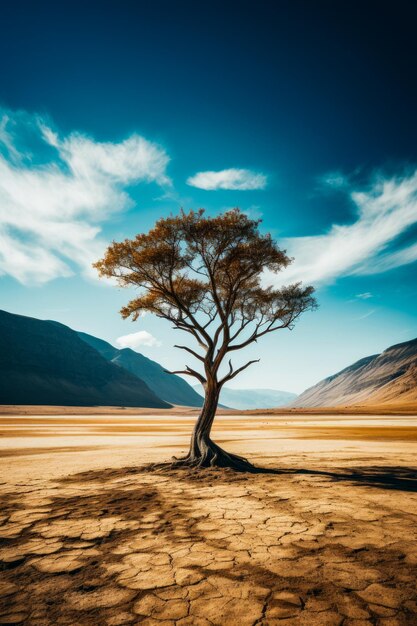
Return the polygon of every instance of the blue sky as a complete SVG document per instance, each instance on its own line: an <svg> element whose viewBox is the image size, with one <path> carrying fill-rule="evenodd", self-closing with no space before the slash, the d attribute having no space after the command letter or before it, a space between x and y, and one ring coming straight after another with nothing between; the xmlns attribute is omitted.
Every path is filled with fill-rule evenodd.
<svg viewBox="0 0 417 626"><path fill-rule="evenodd" d="M184 353L173 350L174 336L168 325L148 315L135 324L121 319L117 313L129 294L97 281L90 266L108 242L146 231L158 217L183 208L205 207L211 215L235 206L262 220L262 229L271 232L296 260L284 275L268 278L273 284L300 279L316 286L320 309L306 315L292 332L279 332L247 350L247 357L262 357L260 362L234 381L234 387L269 387L297 392L357 359L417 336L417 127L415 123L417 42L413 32L416 14L412 2L396 2L395 11L369 1L365 8L342 2L211 2L209 6L179 0L174 2L47 3L14 2L3 8L0 48L0 154L0 279L2 309L61 322L120 344L131 346L169 367L180 367ZM134 339L118 339L140 331Z"/></svg>

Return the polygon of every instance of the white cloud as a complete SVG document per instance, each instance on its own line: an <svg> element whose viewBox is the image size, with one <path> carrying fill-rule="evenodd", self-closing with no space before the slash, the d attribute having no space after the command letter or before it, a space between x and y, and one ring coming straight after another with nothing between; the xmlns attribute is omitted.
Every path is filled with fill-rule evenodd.
<svg viewBox="0 0 417 626"><path fill-rule="evenodd" d="M363 292L365 293L356 294L356 296L355 297L359 299L365 300L373 297L373 294L369 292Z"/></svg>
<svg viewBox="0 0 417 626"><path fill-rule="evenodd" d="M80 267L84 273L94 275L90 264L102 254L105 244L100 238L101 223L114 213L129 207L132 201L123 187L143 182L169 186L170 181L165 172L170 158L161 147L135 134L120 143L98 142L77 132L61 138L45 120L33 115L9 112L3 115L0 126L0 274L8 274L25 284L42 283L60 276L68 276L74 273L74 266ZM16 148L29 133L31 153Z"/></svg>
<svg viewBox="0 0 417 626"><path fill-rule="evenodd" d="M135 333L130 334L119 337L116 341L116 344L121 348L130 348L136 350L143 346L152 347L157 347L161 345L161 342L156 339L152 334L147 331L142 330Z"/></svg>
<svg viewBox="0 0 417 626"><path fill-rule="evenodd" d="M250 190L265 189L267 182L267 176L261 173L257 173L247 169L237 169L233 168L219 171L209 171L199 172L186 180L187 184L204 190L215 190L219 189L228 190Z"/></svg>
<svg viewBox="0 0 417 626"><path fill-rule="evenodd" d="M352 224L346 225L333 224L326 234L285 239L280 243L295 260L287 269L277 276L270 274L265 275L265 283L278 285L291 281L301 281L314 284L329 283L340 277L352 275L368 275L381 272L417 260L417 244L407 245L399 245L398 238L417 222L417 171L402 178L377 178L364 190L349 189L349 195L355 209L356 217Z"/></svg>

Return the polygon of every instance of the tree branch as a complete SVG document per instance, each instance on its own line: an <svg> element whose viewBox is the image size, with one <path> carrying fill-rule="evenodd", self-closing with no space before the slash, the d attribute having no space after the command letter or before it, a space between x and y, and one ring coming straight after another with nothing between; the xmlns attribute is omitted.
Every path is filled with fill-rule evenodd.
<svg viewBox="0 0 417 626"><path fill-rule="evenodd" d="M243 366L234 371L233 370L230 359L229 362L229 367L231 371L224 378L220 380L219 385L221 386L226 382L227 382L236 376L252 364L260 361L260 359L256 359L250 361Z"/></svg>
<svg viewBox="0 0 417 626"><path fill-rule="evenodd" d="M243 342L239 344L231 345L228 346L227 351L231 351L241 349L247 346L251 343L257 341L257 339L270 332L274 332L276 330L289 327L294 320L296 316L288 322L275 327L273 326L277 320L273 320L266 329L260 332L259 333L255 331L248 339ZM259 326L258 324L257 328L258 330Z"/></svg>
<svg viewBox="0 0 417 626"><path fill-rule="evenodd" d="M180 345L176 345L175 343L174 347L185 350L191 354L196 358L203 362L204 362L204 357L203 357L196 352L190 348L186 346Z"/></svg>
<svg viewBox="0 0 417 626"><path fill-rule="evenodd" d="M170 371L165 369L164 368L164 372L172 375L181 374L192 376L198 379L200 383L204 385L207 382L205 378L200 374L187 366L185 370Z"/></svg>

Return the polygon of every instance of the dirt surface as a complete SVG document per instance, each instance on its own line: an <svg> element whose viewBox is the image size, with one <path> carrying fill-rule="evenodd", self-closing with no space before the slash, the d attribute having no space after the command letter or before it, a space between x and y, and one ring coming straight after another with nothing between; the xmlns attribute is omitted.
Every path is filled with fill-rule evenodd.
<svg viewBox="0 0 417 626"><path fill-rule="evenodd" d="M245 454L264 470L252 475L213 470L201 472L179 470L162 473L146 470L145 465L185 451L193 417L139 416L1 416L0 559L2 566L0 624L79 625L151 624L156 626L181 625L281 625L406 626L417 624L417 514L417 418L410 416L343 416L219 417L214 434L216 441L233 452Z"/></svg>

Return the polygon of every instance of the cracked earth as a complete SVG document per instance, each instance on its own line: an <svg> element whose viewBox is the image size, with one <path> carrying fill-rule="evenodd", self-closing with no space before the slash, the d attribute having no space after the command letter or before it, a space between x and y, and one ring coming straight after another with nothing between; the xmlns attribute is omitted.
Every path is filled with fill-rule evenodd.
<svg viewBox="0 0 417 626"><path fill-rule="evenodd" d="M115 468L108 450L95 453L102 456L99 468L42 474L42 454L37 459L38 471L20 472L1 484L0 533L0 561L2 566L0 624L67 625L222 626L292 625L297 626L408 626L417 623L416 573L417 569L417 471L404 464L381 464L381 456L364 455L359 448L348 456L339 451L336 458L310 455L251 457L268 470L257 474L238 474L221 470L152 472L139 465L124 467L119 456Z"/></svg>

